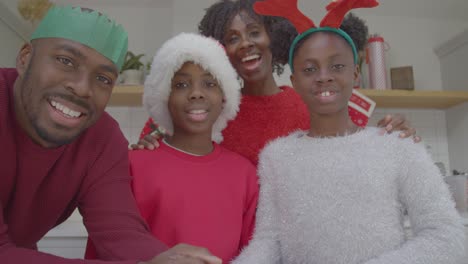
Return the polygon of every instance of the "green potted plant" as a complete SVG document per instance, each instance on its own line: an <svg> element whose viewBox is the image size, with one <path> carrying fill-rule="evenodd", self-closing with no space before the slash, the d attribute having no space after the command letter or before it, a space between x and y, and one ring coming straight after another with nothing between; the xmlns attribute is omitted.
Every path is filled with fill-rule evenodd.
<svg viewBox="0 0 468 264"><path fill-rule="evenodd" d="M144 73L145 79L151 72L152 61L150 60L146 62L144 69Z"/></svg>
<svg viewBox="0 0 468 264"><path fill-rule="evenodd" d="M143 71L142 68L144 65L141 59L144 55L145 54L141 54L135 55L132 51L128 51L126 55L124 63L121 70L121 76L122 84L127 85L138 85L142 84L143 75Z"/></svg>

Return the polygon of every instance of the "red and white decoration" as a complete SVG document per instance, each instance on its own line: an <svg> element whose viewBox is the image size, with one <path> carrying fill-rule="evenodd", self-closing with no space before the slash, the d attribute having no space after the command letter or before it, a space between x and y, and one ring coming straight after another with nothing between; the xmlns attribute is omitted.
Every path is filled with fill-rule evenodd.
<svg viewBox="0 0 468 264"><path fill-rule="evenodd" d="M387 81L387 68L385 62L385 42L382 36L374 35L368 39L368 42L366 50L369 75L369 89L375 89L382 90L388 88Z"/></svg>
<svg viewBox="0 0 468 264"><path fill-rule="evenodd" d="M351 97L348 104L349 108L348 108L350 119L356 124L362 127L366 126L375 108L376 104L373 100L364 95L355 89L354 89Z"/></svg>

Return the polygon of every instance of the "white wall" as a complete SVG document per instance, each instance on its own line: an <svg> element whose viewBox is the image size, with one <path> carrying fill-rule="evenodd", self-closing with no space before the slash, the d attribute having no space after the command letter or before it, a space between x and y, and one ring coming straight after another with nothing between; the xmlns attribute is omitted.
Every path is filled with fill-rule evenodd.
<svg viewBox="0 0 468 264"><path fill-rule="evenodd" d="M468 29L446 42L435 50L440 58L443 85L445 89L464 91L468 91L468 81L466 77L467 72L465 63L468 59ZM447 121L448 145L450 152L450 159L452 168L457 170L468 171L468 103L452 108L446 111Z"/></svg>
<svg viewBox="0 0 468 264"><path fill-rule="evenodd" d="M13 31L2 21L0 19L0 41L1 45L0 52L0 67L15 67L15 61L16 55L24 41Z"/></svg>
<svg viewBox="0 0 468 264"><path fill-rule="evenodd" d="M468 103L455 107L446 111L447 121L447 133L449 153L451 168L456 170L468 172Z"/></svg>
<svg viewBox="0 0 468 264"><path fill-rule="evenodd" d="M173 33L174 35L181 32L198 32L198 25L204 14L206 9L213 3L217 2L217 0L199 0L195 1L191 0L174 0L173 28Z"/></svg>
<svg viewBox="0 0 468 264"><path fill-rule="evenodd" d="M444 43L441 46L437 47L435 51L439 56L441 65L441 69L442 81L444 85L444 89L453 90L468 91L468 81L466 78L466 67L465 62L468 58L468 28L465 31Z"/></svg>
<svg viewBox="0 0 468 264"><path fill-rule="evenodd" d="M20 0L1 0L2 9L7 9L14 15L18 18L21 16L17 10L17 5L19 1Z"/></svg>
<svg viewBox="0 0 468 264"><path fill-rule="evenodd" d="M21 46L27 38L29 31L24 24L15 14L4 2L0 2L0 41L1 45L0 54L0 67L15 67L15 59L18 52Z"/></svg>

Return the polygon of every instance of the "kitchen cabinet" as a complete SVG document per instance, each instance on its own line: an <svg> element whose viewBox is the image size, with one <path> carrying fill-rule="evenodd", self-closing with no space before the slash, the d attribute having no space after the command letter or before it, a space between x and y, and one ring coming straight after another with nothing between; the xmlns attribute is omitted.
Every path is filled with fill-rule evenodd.
<svg viewBox="0 0 468 264"><path fill-rule="evenodd" d="M79 259L83 258L86 246L87 236L87 232L81 220L69 220L56 227L47 233L38 243L38 250L40 251L67 258L74 259L78 258Z"/></svg>
<svg viewBox="0 0 468 264"><path fill-rule="evenodd" d="M377 102L377 107L382 108L422 108L445 109L467 102L468 102L468 91L449 91L445 90L441 91L417 90L413 91L399 90L380 90L362 89L359 91ZM113 93L109 103L110 106L141 106L142 102L143 86L140 86L118 86L114 87Z"/></svg>
<svg viewBox="0 0 468 264"><path fill-rule="evenodd" d="M465 235L466 239L465 246L465 251L468 251L468 228L466 225L465 227ZM468 264L468 257L467 257L464 259L466 260L465 263L462 264ZM468 253L466 253L467 255L468 256Z"/></svg>

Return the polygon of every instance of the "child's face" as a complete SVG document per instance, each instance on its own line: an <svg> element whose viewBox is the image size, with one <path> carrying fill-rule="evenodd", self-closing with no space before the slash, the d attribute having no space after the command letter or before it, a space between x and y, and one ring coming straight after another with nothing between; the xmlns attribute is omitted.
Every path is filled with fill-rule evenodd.
<svg viewBox="0 0 468 264"><path fill-rule="evenodd" d="M308 37L297 50L293 61L294 71L291 76L291 80L294 87L308 107L310 114L331 114L339 112L347 112L348 101L352 93L354 83L358 76L358 69L354 62L353 53L350 45L339 35L332 33L317 32Z"/></svg>
<svg viewBox="0 0 468 264"><path fill-rule="evenodd" d="M168 102L168 106L174 128L174 135L178 133L187 135L200 134L205 134L211 136L212 127L222 111L224 95L216 79L208 72L198 65L191 62L186 62L174 75L171 84L171 91Z"/></svg>

